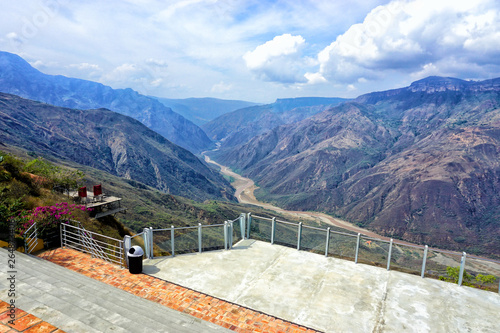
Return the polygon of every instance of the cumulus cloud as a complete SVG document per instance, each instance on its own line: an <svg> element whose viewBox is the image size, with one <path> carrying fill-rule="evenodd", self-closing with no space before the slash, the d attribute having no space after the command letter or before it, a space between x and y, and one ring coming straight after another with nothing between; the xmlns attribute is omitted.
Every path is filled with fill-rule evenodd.
<svg viewBox="0 0 500 333"><path fill-rule="evenodd" d="M352 26L318 54L319 71L308 76L310 83L317 82L320 77L332 82L355 83L359 78L372 79L379 79L393 71L409 74L421 72L445 72L455 76L461 76L470 65L481 64L490 64L500 68L500 50L497 45L500 38L500 14L493 1L484 0L472 1L449 1L415 0L410 2L397 0L383 6L378 6L367 15L363 22Z"/></svg>
<svg viewBox="0 0 500 333"><path fill-rule="evenodd" d="M277 36L263 44L256 47L255 50L248 52L243 56L247 67L262 79L268 81L275 81L283 83L291 83L302 82L305 80L303 74L300 73L304 60L300 56L300 52L305 43L305 39L301 35L293 36L290 34L284 34L280 36Z"/></svg>

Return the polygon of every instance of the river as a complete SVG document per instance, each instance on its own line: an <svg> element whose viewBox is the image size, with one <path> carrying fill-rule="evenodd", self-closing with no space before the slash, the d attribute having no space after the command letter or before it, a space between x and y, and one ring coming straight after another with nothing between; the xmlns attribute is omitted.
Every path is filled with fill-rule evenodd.
<svg viewBox="0 0 500 333"><path fill-rule="evenodd" d="M239 203L255 205L278 213L285 216L290 216L296 218L300 218L316 222L320 221L327 224L370 237L382 239L386 240L390 240L390 238L382 236L348 222L328 215L323 213L306 211L289 211L268 203L262 202L256 199L254 192L258 187L255 184L253 180L244 177L232 171L227 167L215 162L206 155L204 155L205 161L212 164L216 165L221 168L221 173L234 179L232 185L235 189L235 196Z"/></svg>

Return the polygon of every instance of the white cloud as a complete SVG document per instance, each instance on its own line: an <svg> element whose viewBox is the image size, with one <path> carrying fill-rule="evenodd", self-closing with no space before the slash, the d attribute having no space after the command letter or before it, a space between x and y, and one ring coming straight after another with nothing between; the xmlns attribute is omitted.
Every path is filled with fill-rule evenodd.
<svg viewBox="0 0 500 333"><path fill-rule="evenodd" d="M248 68L253 69L258 69L264 67L268 63L279 57L295 54L299 51L300 47L306 42L301 36L293 36L289 34L285 34L283 35L274 37L273 40L269 41L262 45L259 45L254 51L248 52L243 57L246 62Z"/></svg>
<svg viewBox="0 0 500 333"><path fill-rule="evenodd" d="M319 70L317 74L332 82L354 83L361 77L368 79L380 79L394 71L410 74L418 72L423 73L446 72L440 67L446 65L446 71L451 75L460 76L466 68L465 64L474 64L480 62L487 62L500 68L500 49L497 44L500 39L500 15L494 1L445 1L415 0L410 2L397 0L374 9L367 15L363 22L352 26L318 54ZM450 63L455 64L455 70L449 67Z"/></svg>
<svg viewBox="0 0 500 333"><path fill-rule="evenodd" d="M211 91L211 92L218 93L223 93L232 90L233 86L232 84L228 84L222 81L212 86Z"/></svg>
<svg viewBox="0 0 500 333"><path fill-rule="evenodd" d="M97 81L118 88L130 87L141 92L175 98L208 96L266 102L293 96L336 96L353 97L358 93L396 87L428 74L478 79L500 76L500 38L498 0L368 0L336 1L327 0L279 1L231 0L110 0L106 1L24 0L20 1L4 1L0 15L0 49L20 55L32 63L38 61L37 68L48 74L58 74ZM348 90L351 84L358 90Z"/></svg>
<svg viewBox="0 0 500 333"><path fill-rule="evenodd" d="M293 36L290 34L285 34L277 36L263 44L256 47L255 50L246 53L243 57L248 68L255 73L262 79L269 81L275 81L283 83L295 83L304 81L303 73L300 72L304 64L304 60L300 56L300 52L305 43L305 39L301 35Z"/></svg>
<svg viewBox="0 0 500 333"><path fill-rule="evenodd" d="M86 70L99 71L101 70L99 66L100 65L94 64L85 63L81 63L79 64L72 64L68 66L71 68L75 68L79 70Z"/></svg>

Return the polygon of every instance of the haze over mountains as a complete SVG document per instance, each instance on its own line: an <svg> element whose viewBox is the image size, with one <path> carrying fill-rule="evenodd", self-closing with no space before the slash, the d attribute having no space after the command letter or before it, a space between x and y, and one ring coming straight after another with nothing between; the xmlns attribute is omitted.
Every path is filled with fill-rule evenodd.
<svg viewBox="0 0 500 333"><path fill-rule="evenodd" d="M256 103L234 100L224 100L213 98L198 98L176 99L163 98L153 97L169 108L178 113L187 119L200 126L224 114L240 109L256 105Z"/></svg>
<svg viewBox="0 0 500 333"><path fill-rule="evenodd" d="M211 139L219 142L223 148L236 146L247 141L252 138L276 127L285 124L293 123L302 120L340 103L347 101L347 99L339 98L306 97L302 98L278 99L275 103L245 108L224 114L201 126Z"/></svg>
<svg viewBox="0 0 500 333"><path fill-rule="evenodd" d="M404 88L368 94L299 122L277 127L238 146L222 148L212 156L219 162L241 171L245 175L255 180L261 188L258 197L278 204L289 209L326 211L383 234L415 242L477 251L479 247L498 253L500 240L500 79L472 82L451 78L429 77Z"/></svg>

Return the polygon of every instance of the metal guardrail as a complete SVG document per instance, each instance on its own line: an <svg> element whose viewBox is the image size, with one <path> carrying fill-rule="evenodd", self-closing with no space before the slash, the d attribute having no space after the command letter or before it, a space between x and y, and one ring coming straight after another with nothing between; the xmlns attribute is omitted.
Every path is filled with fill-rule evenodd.
<svg viewBox="0 0 500 333"><path fill-rule="evenodd" d="M61 237L61 246L71 248L83 252L91 254L92 257L99 258L108 262L120 265L120 267L123 267L124 259L124 250L123 241L97 233L89 231L82 227L73 226L69 224L61 223L60 227Z"/></svg>
<svg viewBox="0 0 500 333"><path fill-rule="evenodd" d="M500 282L500 261L472 256L467 256L466 252L460 253L404 243L393 240L386 240L338 231L329 228L314 227L292 222L242 213L238 218L220 224L165 228L161 229L144 228L143 232L133 236L125 236L123 241L88 231L81 227L61 224L61 245L89 253L93 256L122 266L126 259L126 253L133 242L144 247L146 259L167 255L172 257L178 254L201 252L219 249L229 250L241 239L256 239L325 255L351 260L355 262L384 267L388 270L396 270L425 277L441 277L448 272L448 268L459 269L457 283L471 285L466 269L477 276L490 273ZM477 287L486 287L482 283Z"/></svg>
<svg viewBox="0 0 500 333"><path fill-rule="evenodd" d="M466 271L475 273L476 276L486 274L494 276L500 293L500 261L468 255L464 252L461 253L431 248L426 245L422 246L403 243L393 239L385 240L357 234L335 231L330 228L323 228L308 226L293 222L276 220L276 218L257 216L248 213L246 219L246 238L251 238L291 247L295 247L299 250L304 249L327 256L335 256L344 259L350 259L357 263L362 263L384 267L388 270L393 269L425 277L438 277L448 273L448 267L459 269L457 280L458 285L464 284L467 276ZM476 287L484 287L481 282L477 282ZM310 233L306 238L304 232ZM468 280L468 285L473 284Z"/></svg>
<svg viewBox="0 0 500 333"><path fill-rule="evenodd" d="M29 254L34 250L38 243L38 238L37 225L38 224L34 223L27 229L25 233L26 237L25 246L25 254Z"/></svg>

